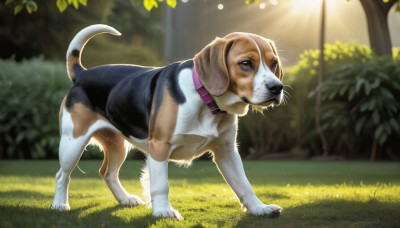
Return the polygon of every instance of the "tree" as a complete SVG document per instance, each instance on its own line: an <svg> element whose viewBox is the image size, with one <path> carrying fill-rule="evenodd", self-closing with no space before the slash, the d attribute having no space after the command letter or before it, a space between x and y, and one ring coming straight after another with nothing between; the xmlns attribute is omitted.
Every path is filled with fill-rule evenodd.
<svg viewBox="0 0 400 228"><path fill-rule="evenodd" d="M382 1L374 0L360 0L366 16L367 20L369 36L371 49L379 56L383 56L385 55L392 56L392 48L389 30L388 27L388 14L391 8L396 4L396 11L400 12L400 0L380 0Z"/></svg>

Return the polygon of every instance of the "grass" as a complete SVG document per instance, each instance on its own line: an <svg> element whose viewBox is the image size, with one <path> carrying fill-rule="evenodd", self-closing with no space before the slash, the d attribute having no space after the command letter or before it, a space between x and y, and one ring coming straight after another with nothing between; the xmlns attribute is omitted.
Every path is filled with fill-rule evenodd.
<svg viewBox="0 0 400 228"><path fill-rule="evenodd" d="M248 161L244 163L247 175L256 193L263 202L277 204L285 208L279 219L271 219L264 217L254 217L240 210L240 206L233 193L220 175L212 162L204 161L197 161L188 169L170 165L169 173L170 179L170 197L173 207L180 211L185 220L180 222L173 219L159 219L151 217L151 211L144 206L133 207L120 207L97 173L102 161L81 161L78 166L86 173L82 173L77 169L73 172L70 188L70 197L71 211L64 213L49 210L54 191L54 176L59 167L57 161L0 161L0 228L11 227L400 227L400 163L338 162L264 162ZM138 180L143 162L137 161L127 161L122 168L120 176L123 184L131 193L142 195L140 184Z"/></svg>

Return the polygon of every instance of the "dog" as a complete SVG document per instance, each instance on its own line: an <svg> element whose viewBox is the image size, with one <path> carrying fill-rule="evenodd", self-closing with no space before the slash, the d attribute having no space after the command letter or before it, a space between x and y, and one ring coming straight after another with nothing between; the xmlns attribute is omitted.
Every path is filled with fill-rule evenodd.
<svg viewBox="0 0 400 228"><path fill-rule="evenodd" d="M106 65L85 69L81 63L81 53L88 40L97 34L104 33L122 35L115 29L107 25L97 24L82 29L72 40L67 51L67 73L73 84L62 102L59 114L60 135L59 156L60 168L56 175L56 189L51 208L60 211L70 210L68 199L68 189L71 173L76 166L87 144L94 139L104 153L104 160L99 171L106 184L121 205L135 206L146 203L139 197L128 193L121 184L118 177L119 170L127 155L130 145L146 154L152 213L156 217L183 219L182 215L172 207L169 200L168 169L168 162L188 163L207 152L212 153L213 161L241 203L243 210L257 216L278 217L283 209L275 204L266 205L257 198L245 174L236 143L238 116L246 115L250 105L263 108L280 105L284 98L282 65L273 41L254 34L237 32L214 40L195 55L193 59L175 63L162 67L147 67L135 65Z"/></svg>

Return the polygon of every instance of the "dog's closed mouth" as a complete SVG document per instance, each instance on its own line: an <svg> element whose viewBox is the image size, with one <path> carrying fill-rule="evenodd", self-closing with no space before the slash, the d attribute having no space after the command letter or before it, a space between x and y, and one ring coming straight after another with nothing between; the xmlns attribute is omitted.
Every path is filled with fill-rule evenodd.
<svg viewBox="0 0 400 228"><path fill-rule="evenodd" d="M280 103L277 97L275 96L261 103L256 103L258 104L250 102L246 97L242 97L243 102L244 102L251 105L261 107L265 107L263 108L270 106L271 104L275 105L279 105Z"/></svg>

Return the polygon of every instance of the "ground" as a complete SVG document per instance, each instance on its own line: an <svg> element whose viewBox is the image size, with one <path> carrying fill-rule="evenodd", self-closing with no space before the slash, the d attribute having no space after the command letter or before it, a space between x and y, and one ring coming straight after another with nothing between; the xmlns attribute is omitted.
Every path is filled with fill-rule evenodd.
<svg viewBox="0 0 400 228"><path fill-rule="evenodd" d="M134 207L123 207L118 204L98 174L101 161L80 161L79 167L84 173L76 169L73 174L70 186L70 197L71 211L63 213L50 210L54 189L54 176L59 166L57 161L0 161L0 227L157 227L187 227L191 226L202 227L353 227L400 227L400 163L342 162L326 162L292 161L288 162L248 161L244 163L246 172L256 193L264 203L278 204L285 209L279 218L255 217L241 211L240 206L233 193L220 175L211 161L197 161L189 168L177 167L171 164L169 172L170 180L170 198L173 206L182 213L185 220L180 222L173 219L158 219L151 216L151 211L144 206ZM123 184L131 193L142 195L142 190L138 180L143 161L127 161L122 168L120 176Z"/></svg>

